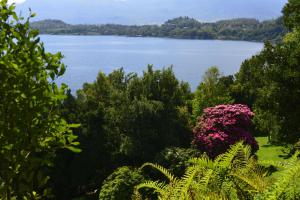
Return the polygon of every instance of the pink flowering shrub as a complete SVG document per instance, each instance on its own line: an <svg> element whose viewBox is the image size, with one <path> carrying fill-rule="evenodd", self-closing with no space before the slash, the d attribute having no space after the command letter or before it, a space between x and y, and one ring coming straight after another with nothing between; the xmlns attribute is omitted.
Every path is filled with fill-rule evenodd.
<svg viewBox="0 0 300 200"><path fill-rule="evenodd" d="M243 140L247 144L251 146L253 153L257 151L259 147L256 141L250 132L251 120L254 114L246 105L236 104L232 105L220 105L204 109L203 115L199 118L198 123L194 129L194 138L193 143L201 150L207 153L210 157L214 157L227 151L231 145Z"/></svg>

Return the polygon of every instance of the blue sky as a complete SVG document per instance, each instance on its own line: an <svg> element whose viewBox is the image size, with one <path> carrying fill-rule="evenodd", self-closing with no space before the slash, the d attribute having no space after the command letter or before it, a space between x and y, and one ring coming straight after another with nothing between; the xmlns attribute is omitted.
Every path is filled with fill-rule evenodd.
<svg viewBox="0 0 300 200"><path fill-rule="evenodd" d="M25 14L29 7L38 14L35 20L48 19L59 19L74 24L82 23L95 24L111 23L130 24L159 24L169 19L180 16L187 16L195 18L201 21L214 21L222 19L239 18L247 17L263 20L275 18L281 15L281 9L288 0L9 0L18 2L17 9Z"/></svg>

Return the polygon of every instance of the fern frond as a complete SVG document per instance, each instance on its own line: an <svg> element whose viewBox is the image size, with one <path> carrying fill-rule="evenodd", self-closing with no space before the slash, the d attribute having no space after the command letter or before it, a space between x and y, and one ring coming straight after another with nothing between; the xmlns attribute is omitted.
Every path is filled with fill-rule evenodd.
<svg viewBox="0 0 300 200"><path fill-rule="evenodd" d="M288 187L295 187L295 183L294 185L292 184L295 180L300 174L300 163L297 163L297 164L281 172L280 173L280 179L279 179L269 188L267 192L263 195L265 199L276 200L276 199L280 199L283 195L292 196L288 191L291 189ZM294 199L296 198L292 198L290 199ZM286 194L284 193L287 192Z"/></svg>
<svg viewBox="0 0 300 200"><path fill-rule="evenodd" d="M290 164L288 162L282 161L276 161L266 160L262 160L264 161L259 161L260 164L264 166L273 166L277 168L281 168L286 169L284 168L289 168Z"/></svg>
<svg viewBox="0 0 300 200"><path fill-rule="evenodd" d="M190 191L192 194L192 188L195 188L196 185L193 185L194 181L194 179L198 171L198 168L193 166L191 167L189 167L186 172L183 176L177 183L174 188L172 195L172 199L181 200L188 199L192 199L192 197L190 195Z"/></svg>
<svg viewBox="0 0 300 200"><path fill-rule="evenodd" d="M262 180L260 176L259 178L259 175L255 175L249 176L246 174L237 173L233 173L230 175L238 179L237 180L241 181L247 185L247 186L251 188L247 189L244 189L250 192L258 193L259 192L263 192L266 188L268 184L266 184L266 181ZM254 171L252 172L248 172L251 173L255 173Z"/></svg>
<svg viewBox="0 0 300 200"><path fill-rule="evenodd" d="M142 165L141 168L142 169L148 166L152 167L152 168L156 169L161 172L161 173L167 177L170 182L176 181L176 178L165 168L157 164L150 163L146 163Z"/></svg>
<svg viewBox="0 0 300 200"><path fill-rule="evenodd" d="M257 160L252 157L248 160L248 161L244 168L239 169L232 172L231 175L234 176L242 181L247 184L248 187L250 187L250 189L253 193L253 190L257 192L261 192L267 188L269 184L269 182L266 178L268 174L268 171L264 168L262 166L258 165Z"/></svg>
<svg viewBox="0 0 300 200"><path fill-rule="evenodd" d="M142 197L137 188L135 186L134 192L132 196L132 200L142 200Z"/></svg>
<svg viewBox="0 0 300 200"><path fill-rule="evenodd" d="M204 176L200 179L199 184L201 188L208 188L208 186L211 180L214 175L215 172L213 170L209 169L209 171L208 169Z"/></svg>
<svg viewBox="0 0 300 200"><path fill-rule="evenodd" d="M292 165L296 164L299 160L300 151L296 151L292 157L288 159L288 161L287 162Z"/></svg>
<svg viewBox="0 0 300 200"><path fill-rule="evenodd" d="M152 189L157 193L160 195L165 195L165 193L166 185L163 183L156 181L147 181L145 182L140 184L136 186L136 191L138 192L140 189L145 188Z"/></svg>
<svg viewBox="0 0 300 200"><path fill-rule="evenodd" d="M243 142L239 142L234 145L232 145L230 149L225 153L218 156L215 160L215 162L218 162L218 166L224 168L229 168L233 167L233 163L236 167L242 167L249 158L251 154L251 148L247 145L245 145L244 147ZM236 161L235 163L232 161Z"/></svg>
<svg viewBox="0 0 300 200"><path fill-rule="evenodd" d="M189 161L188 162L194 165L196 165L200 167L206 168L210 168L210 169L214 168L215 164L215 162L206 157L201 157L199 158L193 158L189 159Z"/></svg>

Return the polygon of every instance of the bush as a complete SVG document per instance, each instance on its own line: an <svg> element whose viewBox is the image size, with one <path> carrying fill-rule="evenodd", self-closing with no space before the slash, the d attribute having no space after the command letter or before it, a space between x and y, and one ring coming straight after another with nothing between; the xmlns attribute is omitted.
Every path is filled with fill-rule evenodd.
<svg viewBox="0 0 300 200"><path fill-rule="evenodd" d="M144 181L144 178L139 170L131 169L129 167L125 166L119 168L108 177L104 182L101 188L100 194L99 197L100 200L120 200L131 199L132 196L134 191L134 186L138 185Z"/></svg>
<svg viewBox="0 0 300 200"><path fill-rule="evenodd" d="M253 151L254 152L258 150L258 145L256 141L250 132L251 120L254 114L246 105L236 104L234 105L221 105L214 107L208 108L204 110L204 114L200 117L198 123L194 129L194 138L193 143L202 151L206 152L211 157L215 157L220 154L226 152L230 146L241 140L250 145Z"/></svg>

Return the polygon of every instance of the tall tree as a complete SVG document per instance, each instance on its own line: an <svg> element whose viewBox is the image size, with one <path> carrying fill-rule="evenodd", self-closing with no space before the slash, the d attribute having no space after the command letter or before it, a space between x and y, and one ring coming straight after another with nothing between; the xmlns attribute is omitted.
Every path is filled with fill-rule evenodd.
<svg viewBox="0 0 300 200"><path fill-rule="evenodd" d="M300 26L300 2L297 0L289 0L287 4L285 6L283 10L284 17L284 21L286 26L291 29L298 28L299 30Z"/></svg>
<svg viewBox="0 0 300 200"><path fill-rule="evenodd" d="M193 121L196 122L197 118L202 114L204 109L206 108L215 106L221 104L228 104L233 102L233 101L229 93L229 87L226 83L225 79L222 76L218 68L216 67L210 67L205 73L202 79L202 81L198 87L195 93L195 96L193 100Z"/></svg>
<svg viewBox="0 0 300 200"><path fill-rule="evenodd" d="M283 10L285 23L291 30L280 44L274 45L266 42L264 49L260 54L253 57L243 64L240 71L237 76L237 80L234 87L234 91L239 90L241 95L246 103L254 108L256 114L255 119L256 124L261 131L266 132L272 137L269 138L275 142L284 142L288 143L297 141L300 136L300 109L298 101L300 97L300 40L299 17L300 13L299 6L299 1L295 0L290 0Z"/></svg>
<svg viewBox="0 0 300 200"><path fill-rule="evenodd" d="M47 185L49 177L48 169L52 165L57 149L66 148L79 151L74 147L79 143L75 142L76 136L73 135L71 129L76 125L70 125L60 117L58 107L65 96L65 86L58 88L54 81L58 77L64 74L65 67L61 62L62 57L60 53L52 54L45 52L43 44L39 41L38 32L29 28L29 21L33 14L25 20L18 17L14 11L15 5L8 6L6 0L1 0L0 5L0 113L0 195L2 199L36 199L49 197L51 193Z"/></svg>

